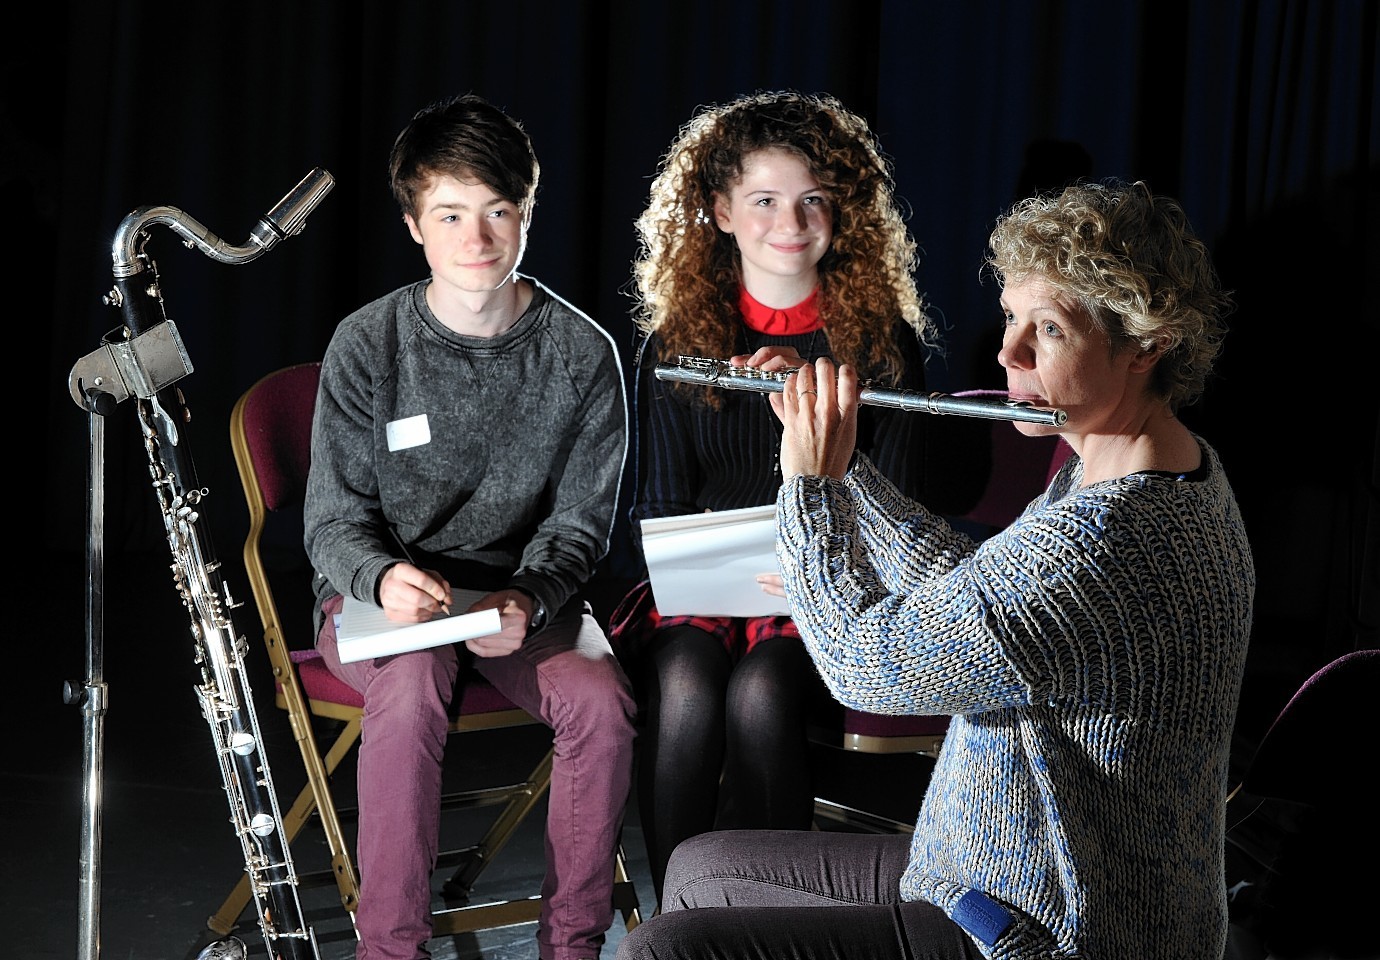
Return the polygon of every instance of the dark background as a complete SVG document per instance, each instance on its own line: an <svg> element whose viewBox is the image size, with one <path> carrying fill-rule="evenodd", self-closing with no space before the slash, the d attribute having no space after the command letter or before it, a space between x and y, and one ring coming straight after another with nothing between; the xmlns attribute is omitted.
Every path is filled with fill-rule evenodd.
<svg viewBox="0 0 1380 960"><path fill-rule="evenodd" d="M11 642L38 650L34 666L10 675L43 701L34 728L67 760L80 754L79 714L59 714L59 681L82 678L85 644L80 587L88 539L90 420L69 396L68 373L121 319L100 297L111 287L112 240L124 217L141 205L175 206L231 246L244 245L255 223L314 166L330 170L337 183L304 229L250 264L219 264L156 226L147 246L194 372L179 382L194 417L188 434L207 496L202 508L233 588L249 596L238 555L246 521L226 432L231 404L257 378L279 366L319 358L337 321L360 305L424 274L426 266L387 190L386 158L395 134L423 103L474 90L522 120L544 166L525 269L604 324L627 354L632 339L627 288L636 217L661 154L697 105L764 88L831 92L870 120L889 154L923 254L918 283L945 321L950 353L929 366L931 387L950 390L1004 385L993 358L997 292L978 281L984 242L994 216L1028 186L1053 186L1071 172L1138 179L1181 199L1239 301L1218 373L1202 403L1184 414L1222 452L1258 555L1257 622L1242 721L1262 725L1303 677L1343 651L1377 644L1377 254L1380 9L1370 0L991 2L725 2L182 3L57 1L25 7L25 31L11 31L3 64L3 195L10 218L11 360L31 383L27 331L40 330L39 415L20 407L11 414L10 591L27 615ZM104 420L102 564L125 571L157 559L136 602L176 606L162 527L132 409L126 402ZM181 650L178 637L104 636L111 671L145 654ZM621 528L608 567L623 574L629 559Z"/></svg>

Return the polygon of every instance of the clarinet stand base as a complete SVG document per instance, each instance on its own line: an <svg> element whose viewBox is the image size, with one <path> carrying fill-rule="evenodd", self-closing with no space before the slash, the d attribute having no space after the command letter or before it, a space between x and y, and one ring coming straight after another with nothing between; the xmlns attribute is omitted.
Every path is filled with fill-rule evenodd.
<svg viewBox="0 0 1380 960"><path fill-rule="evenodd" d="M246 960L247 951L243 942L233 936L229 938L210 944L197 955L197 960Z"/></svg>

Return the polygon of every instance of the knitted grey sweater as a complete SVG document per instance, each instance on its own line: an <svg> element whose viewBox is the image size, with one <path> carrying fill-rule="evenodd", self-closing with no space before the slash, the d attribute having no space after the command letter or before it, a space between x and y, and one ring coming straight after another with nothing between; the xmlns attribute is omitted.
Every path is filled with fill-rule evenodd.
<svg viewBox="0 0 1380 960"><path fill-rule="evenodd" d="M382 572L403 555L389 528L393 527L421 566L439 569L456 588L490 590L516 585L532 592L552 615L578 591L608 549L627 446L627 413L622 371L613 341L592 319L527 277L536 290L528 309L508 331L491 338L460 337L443 326L425 305L426 280L405 286L363 307L340 322L325 353L313 429L312 461L304 510L304 542L316 571L317 614L323 599L338 592L374 601Z"/></svg>
<svg viewBox="0 0 1380 960"><path fill-rule="evenodd" d="M983 951L994 958L1220 959L1225 945L1224 806L1230 743L1252 618L1255 573L1242 519L1216 453L1200 440L1208 472L1197 483L1143 473L1079 488L1083 467L1076 456L1010 528L978 545L896 490L860 455L844 481L809 476L789 480L778 493L779 561L794 618L830 690L847 706L879 713L952 715L948 735L924 796L901 889L902 899L931 901L958 918L960 897L976 889L1009 912L1012 925Z"/></svg>

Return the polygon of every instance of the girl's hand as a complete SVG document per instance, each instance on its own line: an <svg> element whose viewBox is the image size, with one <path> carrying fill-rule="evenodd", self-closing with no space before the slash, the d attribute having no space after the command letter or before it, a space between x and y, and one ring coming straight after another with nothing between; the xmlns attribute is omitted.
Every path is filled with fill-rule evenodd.
<svg viewBox="0 0 1380 960"><path fill-rule="evenodd" d="M730 365L737 367L753 367L766 372L772 372L801 367L808 362L791 347L775 345L761 347L751 355L737 355L729 359Z"/></svg>
<svg viewBox="0 0 1380 960"><path fill-rule="evenodd" d="M756 580L764 593L783 598L786 596L782 578L779 574L761 574L756 576Z"/></svg>

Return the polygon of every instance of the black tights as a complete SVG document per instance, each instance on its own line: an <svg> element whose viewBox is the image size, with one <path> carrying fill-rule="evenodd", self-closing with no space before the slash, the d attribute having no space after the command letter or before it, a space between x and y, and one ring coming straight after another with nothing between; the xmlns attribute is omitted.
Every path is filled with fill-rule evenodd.
<svg viewBox="0 0 1380 960"><path fill-rule="evenodd" d="M673 849L681 840L715 829L752 828L810 829L815 804L806 727L811 705L828 695L799 639L781 637L762 640L735 666L720 640L690 625L661 630L651 642L644 677L645 706L643 730L639 739L638 801L655 893L660 903L667 862Z"/></svg>

